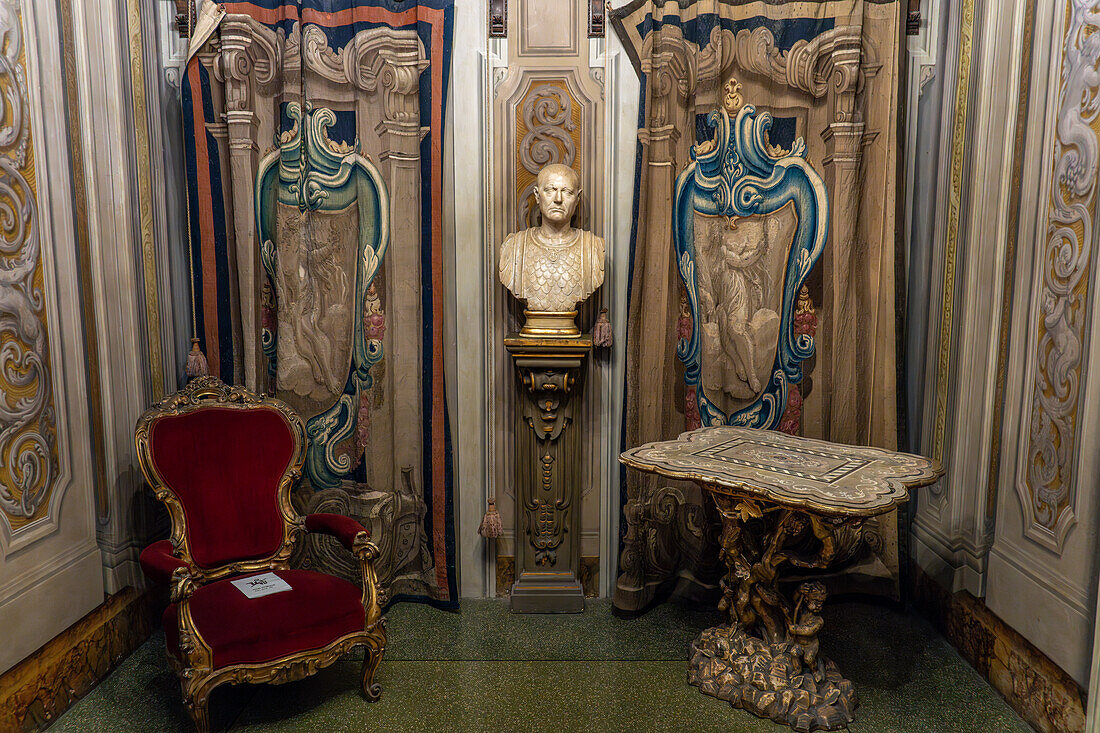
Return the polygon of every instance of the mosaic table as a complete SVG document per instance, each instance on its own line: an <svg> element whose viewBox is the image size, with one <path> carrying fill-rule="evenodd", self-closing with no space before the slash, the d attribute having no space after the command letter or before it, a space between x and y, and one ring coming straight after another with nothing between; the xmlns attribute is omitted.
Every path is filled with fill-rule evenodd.
<svg viewBox="0 0 1100 733"><path fill-rule="evenodd" d="M729 624L705 630L693 643L688 680L704 693L729 701L732 705L803 731L836 730L850 724L857 701L852 683L841 675L835 664L818 653L818 636L824 624L820 614L827 592L820 580L805 580L789 595L779 588L784 573L814 574L831 566L839 545L861 530L866 519L888 512L909 500L908 490L933 483L944 473L938 462L924 457L874 448L842 445L769 431L729 426L713 426L685 433L675 440L651 443L623 452L619 459L631 468L697 483L714 501L723 520L720 555L728 571L722 582L721 610L729 612Z"/></svg>

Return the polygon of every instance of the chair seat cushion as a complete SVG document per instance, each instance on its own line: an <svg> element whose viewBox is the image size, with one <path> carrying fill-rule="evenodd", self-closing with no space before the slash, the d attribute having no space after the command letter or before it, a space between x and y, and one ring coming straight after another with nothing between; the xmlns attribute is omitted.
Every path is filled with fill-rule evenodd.
<svg viewBox="0 0 1100 733"><path fill-rule="evenodd" d="M230 665L269 662L300 651L321 648L349 633L364 630L365 617L360 589L350 582L324 573L302 570L280 570L274 572L291 586L291 590L249 599L230 581L256 574L235 576L210 583L196 589L190 599L191 614L199 633L212 649L214 668ZM164 613L163 620L168 651L178 657L178 628L177 604L170 604Z"/></svg>

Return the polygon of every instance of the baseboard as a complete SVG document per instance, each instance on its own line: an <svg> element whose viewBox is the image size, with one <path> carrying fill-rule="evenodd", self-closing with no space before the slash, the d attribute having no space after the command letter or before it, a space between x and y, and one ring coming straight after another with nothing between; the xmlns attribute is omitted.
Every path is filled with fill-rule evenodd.
<svg viewBox="0 0 1100 733"><path fill-rule="evenodd" d="M75 702L90 690L135 649L149 637L154 627L155 601L131 587L111 596L102 604L0 676L0 730L28 732L43 730Z"/></svg>
<svg viewBox="0 0 1100 733"><path fill-rule="evenodd" d="M586 598L594 598L599 597L599 556L581 556L579 579ZM515 579L515 558L511 555L496 555L496 597L508 597Z"/></svg>
<svg viewBox="0 0 1100 733"><path fill-rule="evenodd" d="M987 608L983 602L964 590L952 594L918 566L912 563L910 575L911 597L915 606L932 621L958 651L998 692L1019 715L1040 733L1082 733L1085 729L1085 693L1067 672L1063 670Z"/></svg>

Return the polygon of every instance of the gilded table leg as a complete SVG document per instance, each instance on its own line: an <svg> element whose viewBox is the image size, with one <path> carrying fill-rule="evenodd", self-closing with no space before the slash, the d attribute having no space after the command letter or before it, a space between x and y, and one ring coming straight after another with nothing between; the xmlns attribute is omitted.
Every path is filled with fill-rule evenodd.
<svg viewBox="0 0 1100 733"><path fill-rule="evenodd" d="M688 681L706 694L724 699L737 707L790 726L799 731L834 730L850 724L857 701L851 682L842 677L835 664L818 654L818 636L824 624L820 612L826 596L824 584L816 581L802 582L790 599L780 590L781 569L826 569L837 552L837 532L858 529L858 522L834 520L749 499L710 492L722 516L721 557L728 571L722 582L723 596L719 608L729 613L730 624L706 630L693 642Z"/></svg>

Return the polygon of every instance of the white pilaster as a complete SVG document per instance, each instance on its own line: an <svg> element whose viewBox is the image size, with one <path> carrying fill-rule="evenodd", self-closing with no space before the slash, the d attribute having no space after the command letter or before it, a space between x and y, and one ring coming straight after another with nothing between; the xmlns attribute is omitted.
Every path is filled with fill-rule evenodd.
<svg viewBox="0 0 1100 733"><path fill-rule="evenodd" d="M127 0L100 2L73 0L73 41L79 93L79 127L84 155L88 239L91 249L91 271L103 415L103 447L105 452L107 512L97 528L97 538L103 555L105 588L108 592L143 583L137 560L144 538L146 500L134 450L133 431L136 420L149 404L154 391L148 376L138 177L149 172L140 170L133 126L147 123L133 118Z"/></svg>
<svg viewBox="0 0 1100 733"><path fill-rule="evenodd" d="M988 501L996 409L995 399L1005 259L1013 216L1008 207L1012 191L1013 159L1026 0L995 3L975 0L967 104L964 135L958 137L957 104L944 119L942 129L935 251L932 273L939 281L931 301L936 310L929 323L924 430L920 446L921 452L941 455L947 473L938 485L918 493L913 549L918 564L948 588L984 595L987 557L993 538ZM965 3L951 6L948 30L957 40L949 45L945 94L954 94L959 81L960 53L965 65L967 45L958 42L965 24ZM936 402L940 373L947 368L945 429L940 447L935 444ZM952 311L943 311L943 272L952 266L943 257L956 235L954 292L947 295ZM949 361L942 363L940 352L944 318L950 319ZM957 233L953 234L952 208L957 210ZM965 165L959 167L960 144Z"/></svg>

